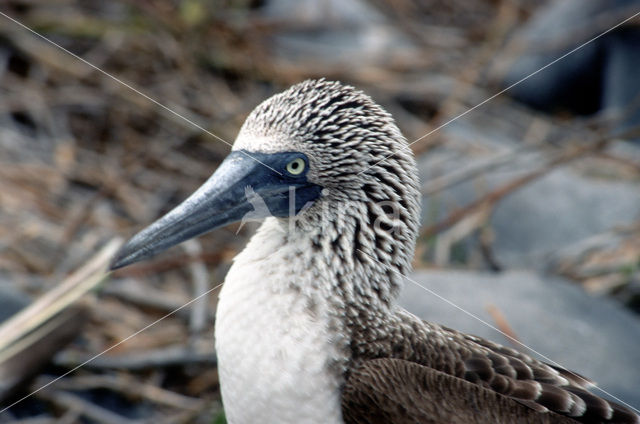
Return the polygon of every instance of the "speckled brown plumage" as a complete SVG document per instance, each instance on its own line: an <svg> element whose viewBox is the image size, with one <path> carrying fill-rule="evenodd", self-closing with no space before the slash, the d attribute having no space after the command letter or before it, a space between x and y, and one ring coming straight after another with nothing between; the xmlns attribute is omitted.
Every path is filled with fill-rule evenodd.
<svg viewBox="0 0 640 424"><path fill-rule="evenodd" d="M493 391L469 382L412 362L396 359L378 359L364 362L352 372L343 393L343 416L346 424L416 424L488 424L576 424L575 420L551 412L542 414Z"/></svg>
<svg viewBox="0 0 640 424"><path fill-rule="evenodd" d="M386 391L394 393L395 399L401 399L406 395L408 400L403 405L405 413L420 413L431 408L432 397L448 399L439 405L437 414L454 414L447 420L423 421L438 423L453 422L501 422L497 421L466 421L455 414L465 417L470 411L458 411L456 404L463 401L460 397L471 396L473 401L486 406L495 401L496 413L505 422L533 422L638 423L638 417L628 408L604 400L585 390L594 384L578 374L543 363L515 350L435 324L423 321L399 308L390 320L388 328L392 330L380 337L366 329L366 325L352 333L353 361L351 368L357 370L355 378L348 377L342 407L348 409L353 400L354 393L366 393L374 387L380 390L386 385ZM416 378L433 379L433 385L426 385L415 393L414 382ZM375 395L368 407L391 408L377 404L383 399ZM416 393L429 392L422 403L416 401ZM409 379L405 378L409 370L415 375ZM445 379L439 373L458 378ZM444 383L454 385L450 387L439 385ZM471 392L456 392L472 388ZM359 404L365 401L359 394ZM573 419L560 418L561 414ZM345 416L357 412L345 412ZM463 385L458 379L468 382ZM443 395L443 390L450 395Z"/></svg>

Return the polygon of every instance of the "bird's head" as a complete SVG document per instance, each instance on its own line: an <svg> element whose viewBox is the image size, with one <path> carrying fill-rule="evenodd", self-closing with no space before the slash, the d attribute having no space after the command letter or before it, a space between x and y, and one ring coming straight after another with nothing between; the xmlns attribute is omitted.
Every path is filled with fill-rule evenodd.
<svg viewBox="0 0 640 424"><path fill-rule="evenodd" d="M414 160L405 140L390 115L366 95L352 87L324 80L308 80L268 99L254 109L244 123L229 155L207 181L181 204L132 238L120 251L112 263L113 270L152 256L174 245L218 227L241 220L250 214L253 219L272 216L284 219L299 218L312 213L318 215L322 205L332 205L327 211L333 212L342 207L355 207L358 214L364 214L365 226L378 225L387 232L399 228L403 241L416 237L419 205L418 186Z"/></svg>

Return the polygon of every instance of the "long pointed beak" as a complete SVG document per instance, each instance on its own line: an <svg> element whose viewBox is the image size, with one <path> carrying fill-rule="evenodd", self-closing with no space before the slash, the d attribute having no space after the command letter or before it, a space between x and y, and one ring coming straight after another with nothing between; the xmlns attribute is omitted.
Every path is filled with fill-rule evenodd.
<svg viewBox="0 0 640 424"><path fill-rule="evenodd" d="M295 199L293 213L299 211L298 205L307 198L313 200L320 194L320 187L305 181L285 181L281 175L260 163L269 160L275 155L260 155L262 160L257 161L244 152L234 151L226 158L211 177L196 191L183 202L164 216L131 238L118 252L109 267L114 270L148 258L181 242L227 224L241 220L247 213L251 212L251 218L263 218L267 216L285 216L289 210L290 187L302 188L302 198ZM257 194L264 203L265 208L257 208L247 198L247 192Z"/></svg>

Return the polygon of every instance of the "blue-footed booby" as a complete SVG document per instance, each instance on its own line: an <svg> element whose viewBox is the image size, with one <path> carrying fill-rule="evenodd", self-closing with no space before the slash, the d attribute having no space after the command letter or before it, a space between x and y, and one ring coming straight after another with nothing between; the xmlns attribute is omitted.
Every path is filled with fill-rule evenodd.
<svg viewBox="0 0 640 424"><path fill-rule="evenodd" d="M222 398L228 423L578 423L638 423L640 418L629 409L600 398L586 390L593 383L572 372L539 361L513 349L422 320L397 305L396 298L410 267L419 227L420 197L416 164L407 143L390 114L361 91L334 81L310 80L298 84L258 105L246 119L229 154L207 182L175 209L133 237L120 251L111 265L115 269L149 257L175 244L248 216L265 220L242 252L237 255L225 279L216 313L215 332Z"/></svg>

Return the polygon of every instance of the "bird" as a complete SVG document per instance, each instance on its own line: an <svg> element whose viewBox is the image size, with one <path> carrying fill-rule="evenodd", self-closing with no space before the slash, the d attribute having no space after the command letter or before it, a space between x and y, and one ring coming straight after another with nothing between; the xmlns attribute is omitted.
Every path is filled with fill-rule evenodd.
<svg viewBox="0 0 640 424"><path fill-rule="evenodd" d="M594 383L584 377L493 342L419 319L398 305L397 298L411 265L419 229L420 198L418 172L411 149L392 116L363 92L351 86L322 78L303 81L263 101L245 118L230 153L208 180L182 203L130 239L115 256L110 267L114 270L150 257L181 242L248 216L264 219L243 250L234 259L220 292L215 321L215 344L223 405L228 423L580 423L640 423L640 419L631 409L603 399L588 391ZM257 209L255 195L264 200Z"/></svg>

